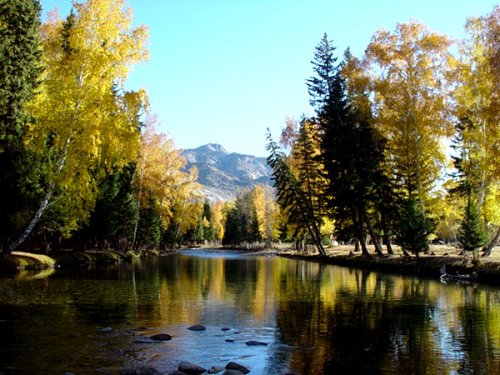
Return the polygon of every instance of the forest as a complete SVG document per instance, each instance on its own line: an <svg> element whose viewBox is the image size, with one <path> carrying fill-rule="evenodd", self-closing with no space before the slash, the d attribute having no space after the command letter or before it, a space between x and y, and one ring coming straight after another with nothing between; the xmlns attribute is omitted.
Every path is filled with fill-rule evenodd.
<svg viewBox="0 0 500 375"><path fill-rule="evenodd" d="M325 245L334 241L353 244L370 257L366 244L369 240L378 255L392 254L392 244L398 244L406 255L425 253L431 240L461 244L462 250L489 255L500 237L500 82L500 5L484 16L468 18L465 28L467 38L457 41L433 32L417 21L397 25L393 31L377 30L362 57L354 57L349 50L339 54L326 33L312 52L312 76L305 81L315 115L287 120L277 142L268 134L268 162L273 171L274 189L264 185L240 192L235 202L209 202L202 194L195 169L186 170L185 162L173 139L160 131L144 90L130 91L124 86L131 68L148 60L148 27L134 26L133 15L122 0L89 0L74 4L70 15L62 20L55 10L42 22L39 0L1 1L0 6L0 166L0 247L5 254L18 249L49 251L64 249L110 249L139 252L208 243L233 247L264 246L270 248L275 241L290 241L298 248L310 243L325 255Z"/></svg>

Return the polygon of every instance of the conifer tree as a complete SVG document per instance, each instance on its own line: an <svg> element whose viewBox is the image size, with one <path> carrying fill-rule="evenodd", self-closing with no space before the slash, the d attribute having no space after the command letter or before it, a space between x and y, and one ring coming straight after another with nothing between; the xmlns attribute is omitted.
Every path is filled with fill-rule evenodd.
<svg viewBox="0 0 500 375"><path fill-rule="evenodd" d="M396 241L404 251L409 251L415 254L417 258L422 251L427 251L429 247L428 240L428 236L433 232L435 225L431 219L427 218L420 204L415 197L413 197L407 201L401 213L397 224L395 230L397 236Z"/></svg>
<svg viewBox="0 0 500 375"><path fill-rule="evenodd" d="M465 210L465 214L459 230L459 236L458 236L460 244L463 250L467 252L472 252L475 260L476 256L476 251L483 246L484 246L487 241L487 234L476 203L469 197Z"/></svg>
<svg viewBox="0 0 500 375"><path fill-rule="evenodd" d="M0 4L0 152L1 171L0 176L0 244L0 249L8 250L8 245L22 223L24 212L29 206L29 197L27 193L27 185L31 185L30 190L34 189L34 184L29 180L34 176L29 169L32 163L28 154L23 145L27 124L32 121L26 108L26 104L31 100L38 85L42 70L39 31L41 7L38 0L24 0L10 1L2 0Z"/></svg>
<svg viewBox="0 0 500 375"><path fill-rule="evenodd" d="M313 66L315 76L307 81L311 98L311 105L315 106L316 114L316 122L319 128L322 161L329 181L326 197L328 198L335 219L341 222L346 220L346 214L350 217L356 238L362 246L363 255L369 256L364 239L364 231L366 227L373 240L377 253L382 256L382 252L375 237L374 229L368 214L368 209L375 199L376 184L380 181L381 171L380 165L383 153L383 143L378 139L370 122L370 114L366 111L357 110L352 103L342 71L342 67L347 61L341 64L335 64L336 59L332 56L334 49L325 34L316 50ZM346 60L351 55L346 52Z"/></svg>
<svg viewBox="0 0 500 375"><path fill-rule="evenodd" d="M320 228L321 224L321 219L315 209L315 204L310 191L307 191L308 185L312 190L313 184L302 184L298 177L294 175L290 167L287 163L287 158L272 139L268 129L268 143L266 147L269 153L267 161L272 170L272 177L276 191L277 200L285 215L289 224L295 225L295 230L294 237L300 234L307 235L316 247L321 255L325 256L326 252L322 243ZM301 168L305 168L304 164Z"/></svg>

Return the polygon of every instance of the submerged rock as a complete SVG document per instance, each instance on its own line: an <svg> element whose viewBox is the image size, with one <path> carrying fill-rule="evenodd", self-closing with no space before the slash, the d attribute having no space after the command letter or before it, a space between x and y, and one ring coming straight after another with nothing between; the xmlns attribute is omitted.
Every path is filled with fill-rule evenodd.
<svg viewBox="0 0 500 375"><path fill-rule="evenodd" d="M201 374L206 372L207 370L204 368L195 364L188 362L183 361L184 362L179 363L178 370L183 372L187 374Z"/></svg>
<svg viewBox="0 0 500 375"><path fill-rule="evenodd" d="M269 345L267 343L254 340L251 340L246 342L246 345L251 346L265 346Z"/></svg>
<svg viewBox="0 0 500 375"><path fill-rule="evenodd" d="M239 364L235 362L230 362L226 365L226 369L229 370L236 370L241 372L244 374L246 374L250 372L250 370L244 366Z"/></svg>
<svg viewBox="0 0 500 375"><path fill-rule="evenodd" d="M110 327L103 327L105 328L101 328L100 331L102 333L109 333L113 331L114 330Z"/></svg>
<svg viewBox="0 0 500 375"><path fill-rule="evenodd" d="M245 374L240 371L231 369L227 369L223 374L224 375L243 375Z"/></svg>
<svg viewBox="0 0 500 375"><path fill-rule="evenodd" d="M188 330L195 331L202 331L206 330L206 327L202 325L194 325L190 327L189 326Z"/></svg>
<svg viewBox="0 0 500 375"><path fill-rule="evenodd" d="M221 367L214 366L212 367L208 370L208 374L215 374L223 371L224 369L225 368Z"/></svg>
<svg viewBox="0 0 500 375"><path fill-rule="evenodd" d="M172 336L168 334L162 333L158 334L156 334L150 337L151 340L158 341L168 341L172 339Z"/></svg>
<svg viewBox="0 0 500 375"><path fill-rule="evenodd" d="M120 373L120 375L161 375L161 372L152 367L142 366L143 367L130 368L122 369Z"/></svg>

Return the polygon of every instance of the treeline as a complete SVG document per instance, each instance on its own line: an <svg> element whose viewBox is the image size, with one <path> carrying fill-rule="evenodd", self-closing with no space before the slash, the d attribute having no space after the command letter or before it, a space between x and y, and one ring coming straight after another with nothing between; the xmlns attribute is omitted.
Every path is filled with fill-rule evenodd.
<svg viewBox="0 0 500 375"><path fill-rule="evenodd" d="M355 58L348 49L339 61L334 48L326 33L316 48L312 63L314 72L307 85L315 115L296 121L288 120L278 144L268 133L268 161L271 166L278 200L294 238L313 243L321 254L325 254L322 229L333 224L335 237L340 241L354 241L364 255L369 255L366 244L368 237L380 256L394 253L391 244L395 241L407 255L411 252L417 255L427 250L430 238L459 243L464 250L474 252L484 246L484 255L489 255L500 236L500 82L499 59L500 7L496 6L488 15L469 19L466 24L467 38L455 43L445 36L434 33L421 23L398 24L393 32L382 30L375 33L362 58Z"/></svg>
<svg viewBox="0 0 500 375"><path fill-rule="evenodd" d="M0 243L4 253L15 249L106 248L141 250L200 240L199 227L204 215L204 200L200 193L195 170L185 172L183 159L170 138L156 129L156 120L149 113L147 94L143 90L133 91L126 89L124 84L131 67L147 60L147 28L143 26L133 27L132 12L124 7L124 0L90 0L74 4L69 16L62 20L55 11L49 14L46 22L41 23L39 0L20 0L0 2L0 160L1 164L0 183Z"/></svg>

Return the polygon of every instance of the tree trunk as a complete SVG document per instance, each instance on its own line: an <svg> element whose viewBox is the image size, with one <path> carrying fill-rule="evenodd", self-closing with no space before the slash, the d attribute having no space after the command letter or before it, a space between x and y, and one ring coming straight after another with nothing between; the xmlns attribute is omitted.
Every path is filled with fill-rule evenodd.
<svg viewBox="0 0 500 375"><path fill-rule="evenodd" d="M388 230L386 216L384 212L381 212L381 219L383 234L384 241L387 249L387 253L392 256L394 253L390 242L390 238Z"/></svg>
<svg viewBox="0 0 500 375"><path fill-rule="evenodd" d="M500 239L500 226L499 226L496 233L494 237L487 246L484 247L483 250L482 256L485 257L490 256L493 249L497 244Z"/></svg>
<svg viewBox="0 0 500 375"><path fill-rule="evenodd" d="M373 243L374 244L377 255L383 259L384 255L376 236L375 235L373 228L368 217L364 211L363 212L363 217L369 233Z"/></svg>
<svg viewBox="0 0 500 375"><path fill-rule="evenodd" d="M367 257L371 257L371 256L368 251L366 246L366 242L363 233L363 220L361 220L358 210L354 207L351 207L351 214L353 222L355 228L355 232L357 239L357 240L361 246L362 254L362 255Z"/></svg>
<svg viewBox="0 0 500 375"><path fill-rule="evenodd" d="M72 139L68 138L65 143L64 149L62 154L58 162L56 172L55 170L54 179L50 183L45 195L39 207L34 216L31 220L28 225L20 236L10 245L8 249L8 253L14 250L21 244L26 240L31 233L49 205L55 186L55 179L59 174L64 166L66 159L69 146L71 140Z"/></svg>

